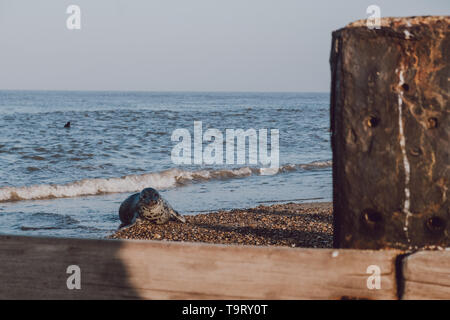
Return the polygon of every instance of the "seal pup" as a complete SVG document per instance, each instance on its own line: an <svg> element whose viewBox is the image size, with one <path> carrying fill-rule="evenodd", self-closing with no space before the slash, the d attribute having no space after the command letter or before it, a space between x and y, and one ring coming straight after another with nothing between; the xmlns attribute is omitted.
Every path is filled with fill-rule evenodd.
<svg viewBox="0 0 450 320"><path fill-rule="evenodd" d="M152 188L145 188L139 193L134 194L128 197L121 205L119 209L119 216L122 223L119 228L120 229L124 227L129 227L133 225L140 219L147 220L157 224L163 224L167 222L171 219L175 219L184 223L186 222L185 218L172 208L168 202L162 198L158 191Z"/></svg>
<svg viewBox="0 0 450 320"><path fill-rule="evenodd" d="M70 128L71 126L70 120L69 122L67 122L64 126L64 128Z"/></svg>

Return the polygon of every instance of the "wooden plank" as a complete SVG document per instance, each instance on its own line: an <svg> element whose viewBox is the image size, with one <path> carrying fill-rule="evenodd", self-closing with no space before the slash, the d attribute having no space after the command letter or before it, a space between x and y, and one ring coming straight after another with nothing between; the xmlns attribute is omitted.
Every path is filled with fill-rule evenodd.
<svg viewBox="0 0 450 320"><path fill-rule="evenodd" d="M424 251L413 254L405 258L403 262L404 292L401 299L441 299L446 300L450 299L450 248L445 251Z"/></svg>
<svg viewBox="0 0 450 320"><path fill-rule="evenodd" d="M66 299L258 299L339 299L343 298L376 299L396 299L395 261L398 251L370 251L237 246L232 246L150 241L66 239L7 236L0 236L0 299L47 299L51 298ZM68 290L66 284L67 277L66 270L69 265L78 265L81 269L81 290ZM381 270L381 290L367 289L368 265L378 265Z"/></svg>

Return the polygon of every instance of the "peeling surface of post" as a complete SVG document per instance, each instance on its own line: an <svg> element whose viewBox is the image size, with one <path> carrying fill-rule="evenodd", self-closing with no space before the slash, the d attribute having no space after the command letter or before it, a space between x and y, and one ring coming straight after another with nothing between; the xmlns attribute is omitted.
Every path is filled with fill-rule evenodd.
<svg viewBox="0 0 450 320"><path fill-rule="evenodd" d="M450 128L449 124L450 96L450 17L446 16L428 17L382 18L380 29L368 29L363 19L333 33L332 48L330 60L332 75L331 102L331 119L333 162L334 237L334 247L367 249L396 248L412 250L428 246L450 246L450 218L449 190L450 166Z"/></svg>

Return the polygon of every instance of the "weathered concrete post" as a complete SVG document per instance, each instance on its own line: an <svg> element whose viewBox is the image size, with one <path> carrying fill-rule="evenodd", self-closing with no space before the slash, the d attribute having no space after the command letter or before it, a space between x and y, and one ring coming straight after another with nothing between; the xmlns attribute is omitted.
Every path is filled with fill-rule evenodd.
<svg viewBox="0 0 450 320"><path fill-rule="evenodd" d="M365 20L353 23L333 33L331 59L332 81L331 104L331 122L333 159L334 247L351 248L393 248L412 249L429 245L450 246L450 185L450 128L449 123L450 101L450 41L450 16L430 17L382 18L380 29L368 29Z"/></svg>

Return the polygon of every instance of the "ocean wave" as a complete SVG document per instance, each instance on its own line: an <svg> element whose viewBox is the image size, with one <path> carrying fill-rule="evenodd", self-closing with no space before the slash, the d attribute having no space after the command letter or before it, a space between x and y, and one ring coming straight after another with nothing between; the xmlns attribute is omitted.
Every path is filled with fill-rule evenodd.
<svg viewBox="0 0 450 320"><path fill-rule="evenodd" d="M243 167L235 169L225 169L219 170L207 169L192 171L177 169L172 169L139 175L131 175L118 178L108 178L86 179L62 185L45 184L20 187L6 187L0 188L0 202L8 202L24 200L33 200L63 198L96 195L112 193L136 192L148 187L152 187L156 189L167 189L188 184L194 182L201 182L217 180L224 180L248 177L254 175L270 175L299 170L312 170L316 169L327 168L331 166L331 161L318 161L306 164L289 164L283 166L278 169L268 168L261 168Z"/></svg>

